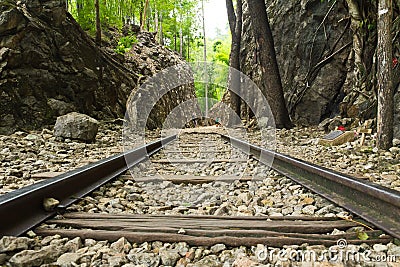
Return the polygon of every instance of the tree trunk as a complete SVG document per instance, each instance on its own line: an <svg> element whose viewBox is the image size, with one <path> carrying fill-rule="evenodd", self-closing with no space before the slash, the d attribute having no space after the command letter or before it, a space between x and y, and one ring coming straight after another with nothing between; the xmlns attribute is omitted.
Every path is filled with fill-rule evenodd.
<svg viewBox="0 0 400 267"><path fill-rule="evenodd" d="M204 0L202 0L202 13L203 31L203 42L204 46L203 55L204 63L205 81L206 81L204 85L205 85L205 117L208 118L208 81L207 62L206 64L207 58L207 43L206 36L205 19Z"/></svg>
<svg viewBox="0 0 400 267"><path fill-rule="evenodd" d="M159 43L162 45L164 45L163 27L163 23L162 25L163 19L162 14L160 11L159 28Z"/></svg>
<svg viewBox="0 0 400 267"><path fill-rule="evenodd" d="M144 29L147 19L147 11L149 4L149 0L146 0L143 11L143 13L141 21L141 25L140 30L142 31Z"/></svg>
<svg viewBox="0 0 400 267"><path fill-rule="evenodd" d="M180 27L180 32L179 30L180 38L180 55L183 56L183 41L184 43L183 39L184 40L182 27Z"/></svg>
<svg viewBox="0 0 400 267"><path fill-rule="evenodd" d="M360 81L362 77L361 71L366 68L365 67L363 59L363 54L364 46L362 34L360 25L364 21L357 1L355 0L346 0L348 7L351 19L351 29L353 32L353 40L354 62L355 66L354 70L355 86L359 89L361 89L362 85L360 85L358 81Z"/></svg>
<svg viewBox="0 0 400 267"><path fill-rule="evenodd" d="M248 3L251 20L252 20L253 32L257 46L258 55L262 74L262 80L260 85L261 89L269 104L273 115L275 119L276 127L279 128L290 128L293 126L290 119L284 98L282 85L277 62L273 38L269 23L264 0L250 0Z"/></svg>
<svg viewBox="0 0 400 267"><path fill-rule="evenodd" d="M140 10L139 14L140 12L139 17L140 26L141 28L143 24L143 20L144 6L143 1L140 1Z"/></svg>
<svg viewBox="0 0 400 267"><path fill-rule="evenodd" d="M159 23L158 19L159 21L158 12L156 8L155 10L154 23L156 36L156 38L159 32Z"/></svg>
<svg viewBox="0 0 400 267"><path fill-rule="evenodd" d="M78 16L78 20L82 19L83 14L82 10L83 8L83 4L82 0L77 0L76 3L76 7Z"/></svg>
<svg viewBox="0 0 400 267"><path fill-rule="evenodd" d="M392 80L392 36L391 32L392 18L392 0L379 0L378 5L378 23L377 27L378 33L377 56L377 76L378 98L377 127L377 144L379 149L389 149L393 143L393 133L394 107L393 98L394 90Z"/></svg>
<svg viewBox="0 0 400 267"><path fill-rule="evenodd" d="M228 13L228 17L232 38L230 58L230 67L239 71L240 71L240 52L241 46L242 24L242 0L237 0L236 15L234 9L232 0L226 0L227 11ZM232 108L239 117L241 116L241 108L240 87L240 77L239 73L230 71L228 79L228 87L230 91L231 95L230 99Z"/></svg>
<svg viewBox="0 0 400 267"><path fill-rule="evenodd" d="M189 63L190 59L190 32L189 35L187 37L187 60Z"/></svg>
<svg viewBox="0 0 400 267"><path fill-rule="evenodd" d="M96 22L96 36L95 40L98 45L101 45L101 30L100 17L100 13L99 0L96 0L95 3Z"/></svg>

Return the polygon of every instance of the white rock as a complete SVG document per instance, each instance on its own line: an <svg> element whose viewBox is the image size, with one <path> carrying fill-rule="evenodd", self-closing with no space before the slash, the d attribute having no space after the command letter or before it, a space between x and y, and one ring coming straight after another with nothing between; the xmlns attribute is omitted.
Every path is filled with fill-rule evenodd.
<svg viewBox="0 0 400 267"><path fill-rule="evenodd" d="M73 139L90 142L94 141L98 130L98 121L86 115L74 112L58 117L56 123L54 127L54 136L59 137Z"/></svg>
<svg viewBox="0 0 400 267"><path fill-rule="evenodd" d="M41 248L40 250L24 250L12 256L9 261L10 262L12 266L39 266L45 263L49 263L57 259L62 252L59 248L59 247L52 245Z"/></svg>
<svg viewBox="0 0 400 267"><path fill-rule="evenodd" d="M210 249L212 253L217 254L226 249L226 246L223 244L217 244L213 246Z"/></svg>
<svg viewBox="0 0 400 267"><path fill-rule="evenodd" d="M80 258L82 256L76 253L64 253L66 254L62 254L57 260L57 264L67 267L68 266L72 266L72 263L76 263Z"/></svg>
<svg viewBox="0 0 400 267"><path fill-rule="evenodd" d="M120 253L124 252L128 252L131 248L131 247L130 243L125 239L127 238L121 237L120 239L110 245L110 248Z"/></svg>
<svg viewBox="0 0 400 267"><path fill-rule="evenodd" d="M17 250L23 250L28 249L29 245L33 242L33 240L25 237L19 237L5 236L0 239L0 253L7 252L9 252Z"/></svg>
<svg viewBox="0 0 400 267"><path fill-rule="evenodd" d="M388 247L386 245L380 244L377 244L373 245L373 247L374 251L379 252L383 252L387 251Z"/></svg>
<svg viewBox="0 0 400 267"><path fill-rule="evenodd" d="M312 215L314 214L316 209L318 209L314 206L312 205L308 205L306 206L302 209L302 213L308 215Z"/></svg>

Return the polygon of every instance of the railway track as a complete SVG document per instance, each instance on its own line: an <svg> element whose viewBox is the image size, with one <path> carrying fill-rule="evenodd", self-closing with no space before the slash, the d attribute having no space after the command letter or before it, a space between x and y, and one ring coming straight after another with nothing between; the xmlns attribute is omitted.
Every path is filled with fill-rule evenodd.
<svg viewBox="0 0 400 267"><path fill-rule="evenodd" d="M389 243L400 236L400 196L398 192L319 167L281 154L277 154L241 140L216 133L205 133L193 132L171 136L144 146L19 190L0 196L1 235L22 235L30 229L42 236L60 235L64 237L116 241L123 237L133 243L161 241L170 243L185 242L192 246L213 246L222 243L231 247L265 245L275 247L304 244L334 246L339 239L355 245L365 244ZM288 178L271 173L262 163L270 161L273 155L275 159L272 169ZM293 197L285 204L273 200ZM352 216L347 218L347 213L337 206L341 206L350 212ZM343 217L329 211L323 212L327 206ZM273 192L277 188L281 188L279 192Z"/></svg>

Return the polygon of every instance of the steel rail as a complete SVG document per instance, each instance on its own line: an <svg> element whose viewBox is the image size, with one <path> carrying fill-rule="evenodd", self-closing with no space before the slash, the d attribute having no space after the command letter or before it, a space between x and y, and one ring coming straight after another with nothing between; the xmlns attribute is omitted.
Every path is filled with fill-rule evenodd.
<svg viewBox="0 0 400 267"><path fill-rule="evenodd" d="M148 159L149 156L157 152L165 145L175 140L177 136L173 135L131 150L102 160L60 175L48 180L45 180L0 196L0 237L7 235L17 236L22 234L47 219L57 214L57 210L53 211L45 211L43 204L44 198L52 198L56 199L61 203L57 207L62 209L74 203L84 196L106 183L122 174L133 166Z"/></svg>
<svg viewBox="0 0 400 267"><path fill-rule="evenodd" d="M224 135L221 136L230 141L232 145L240 149L244 152L255 157L256 159L265 164L273 162L272 169L314 192L355 214L396 238L400 238L400 192L375 184L371 182L362 180L310 163L251 144L245 141Z"/></svg>

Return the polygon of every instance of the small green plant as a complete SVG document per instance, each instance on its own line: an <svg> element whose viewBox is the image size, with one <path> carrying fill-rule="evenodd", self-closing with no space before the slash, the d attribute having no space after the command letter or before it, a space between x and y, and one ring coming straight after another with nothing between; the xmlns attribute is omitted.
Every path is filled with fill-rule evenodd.
<svg viewBox="0 0 400 267"><path fill-rule="evenodd" d="M132 45L137 43L138 42L136 36L134 35L130 35L128 36L122 37L118 43L117 47L115 48L115 52L119 53L120 54L124 54L129 51L132 47Z"/></svg>

